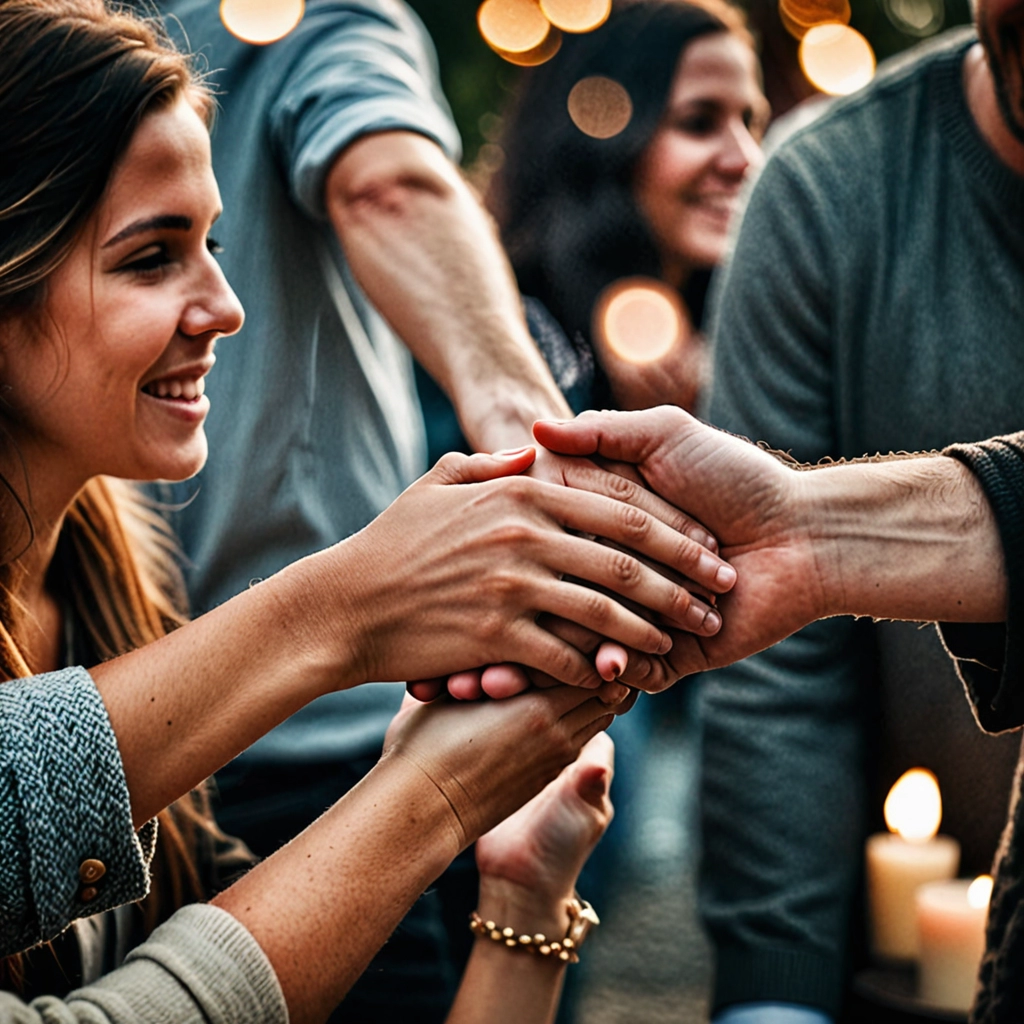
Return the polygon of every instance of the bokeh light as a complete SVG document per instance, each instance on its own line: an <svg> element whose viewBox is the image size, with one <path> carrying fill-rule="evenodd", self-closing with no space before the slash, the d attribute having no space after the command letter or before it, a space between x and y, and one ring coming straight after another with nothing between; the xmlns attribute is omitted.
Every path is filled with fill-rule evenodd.
<svg viewBox="0 0 1024 1024"><path fill-rule="evenodd" d="M937 33L943 26L945 19L945 6L942 0L882 0L882 6L891 23L900 31L913 36L924 37Z"/></svg>
<svg viewBox="0 0 1024 1024"><path fill-rule="evenodd" d="M305 5L304 0L222 0L220 11L221 20L228 31L245 42L260 45L264 45L277 41L290 33L302 20Z"/></svg>
<svg viewBox="0 0 1024 1024"><path fill-rule="evenodd" d="M540 8L552 25L564 31L572 33L586 33L594 30L604 23L610 15L612 6L611 0L540 0Z"/></svg>
<svg viewBox="0 0 1024 1024"><path fill-rule="evenodd" d="M619 280L604 290L595 308L594 321L599 337L619 358L635 364L650 363L662 358L681 342L687 330L687 320L677 293L667 285L654 279L636 277Z"/></svg>
<svg viewBox="0 0 1024 1024"><path fill-rule="evenodd" d="M495 52L512 64L523 67L531 67L541 64L550 59L558 52L562 43L562 33L557 29L549 26L548 32L541 44L528 51L520 52L510 52L495 48Z"/></svg>
<svg viewBox="0 0 1024 1024"><path fill-rule="evenodd" d="M478 10L477 17L479 29L486 43L504 56L511 55L524 55L541 47L551 32L551 25L535 0L485 0Z"/></svg>
<svg viewBox="0 0 1024 1024"><path fill-rule="evenodd" d="M852 14L849 0L779 0L779 13L783 24L789 33L799 40L812 28L825 23L849 24Z"/></svg>
<svg viewBox="0 0 1024 1024"><path fill-rule="evenodd" d="M844 24L833 23L815 26L807 31L801 42L799 53L800 64L808 80L820 91L833 95L847 95L867 85L874 76L876 64L875 55L868 41L856 30Z"/></svg>
<svg viewBox="0 0 1024 1024"><path fill-rule="evenodd" d="M633 106L628 92L622 85L612 79L601 76L591 76L581 80L574 85L568 96L568 112L575 125L586 135L599 139L611 138L626 128L632 116Z"/></svg>
<svg viewBox="0 0 1024 1024"><path fill-rule="evenodd" d="M942 815L941 796L937 780L933 773L925 769L915 768L904 773L891 788L884 805L884 816L888 829L911 843L923 843L933 838L938 831Z"/></svg>
<svg viewBox="0 0 1024 1024"><path fill-rule="evenodd" d="M989 906L994 885L994 881L991 875L980 875L972 882L967 891L967 899L969 906L975 909L983 909Z"/></svg>

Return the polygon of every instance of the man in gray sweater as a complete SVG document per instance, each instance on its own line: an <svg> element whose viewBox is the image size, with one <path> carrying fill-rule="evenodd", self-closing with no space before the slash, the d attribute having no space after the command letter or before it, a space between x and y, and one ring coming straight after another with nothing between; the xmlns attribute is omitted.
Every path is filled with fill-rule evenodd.
<svg viewBox="0 0 1024 1024"><path fill-rule="evenodd" d="M770 161L755 188L721 289L715 331L715 375L709 417L715 424L791 452L804 462L882 452L939 448L959 438L982 437L1019 428L1024 399L1024 1L979 0L975 32L954 32L897 62L862 93L838 103L824 118L791 138ZM839 1016L851 954L848 935L861 918L856 908L865 829L879 817L885 789L905 769L920 763L936 770L947 802L945 829L963 840L965 870L986 870L1005 814L1016 742L979 738L935 633L905 624L832 619L811 626L763 654L706 677L703 688L704 740L702 909L718 955L714 1008L717 1022L822 1021ZM921 724L921 703L928 707L928 729Z"/></svg>

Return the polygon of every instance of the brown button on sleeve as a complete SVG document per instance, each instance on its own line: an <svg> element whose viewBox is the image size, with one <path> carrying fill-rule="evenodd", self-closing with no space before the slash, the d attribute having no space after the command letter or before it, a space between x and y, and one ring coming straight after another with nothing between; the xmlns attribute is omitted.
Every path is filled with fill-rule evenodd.
<svg viewBox="0 0 1024 1024"><path fill-rule="evenodd" d="M79 868L79 878L83 885L91 885L101 879L106 874L106 866L101 860L89 858L83 861Z"/></svg>

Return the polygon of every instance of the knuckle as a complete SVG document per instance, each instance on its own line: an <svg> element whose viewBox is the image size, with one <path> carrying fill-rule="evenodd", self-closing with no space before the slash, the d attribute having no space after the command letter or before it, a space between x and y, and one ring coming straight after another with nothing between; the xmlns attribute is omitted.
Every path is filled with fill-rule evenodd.
<svg viewBox="0 0 1024 1024"><path fill-rule="evenodd" d="M652 530L652 519L646 512L632 505L623 505L621 512L621 525L624 533L632 540L637 541L646 538Z"/></svg>
<svg viewBox="0 0 1024 1024"><path fill-rule="evenodd" d="M620 475L613 473L606 473L606 486L611 496L623 502L632 503L637 499L639 489L635 483Z"/></svg>
<svg viewBox="0 0 1024 1024"><path fill-rule="evenodd" d="M609 570L610 574L617 584L628 587L632 587L638 584L641 573L641 565L635 558L622 552L611 552L609 559Z"/></svg>
<svg viewBox="0 0 1024 1024"><path fill-rule="evenodd" d="M610 617L610 600L603 595L593 590L586 590L581 599L581 610L588 620L596 625L600 632L600 627L604 626Z"/></svg>
<svg viewBox="0 0 1024 1024"><path fill-rule="evenodd" d="M523 519L516 517L507 517L495 525L492 532L492 538L495 544L502 547L519 548L532 542L536 536L535 528Z"/></svg>

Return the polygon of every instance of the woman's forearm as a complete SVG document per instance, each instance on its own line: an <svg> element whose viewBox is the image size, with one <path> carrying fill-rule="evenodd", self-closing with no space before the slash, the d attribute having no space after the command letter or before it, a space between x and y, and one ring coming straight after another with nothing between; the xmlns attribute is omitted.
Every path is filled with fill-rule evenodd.
<svg viewBox="0 0 1024 1024"><path fill-rule="evenodd" d="M326 692L354 684L352 648L355 641L347 641L341 595L334 595L330 604L315 599L327 592L318 579L320 563L306 558L157 642L97 667L91 673L104 700L118 743L137 827L307 703ZM332 608L337 622L324 623Z"/></svg>
<svg viewBox="0 0 1024 1024"><path fill-rule="evenodd" d="M1003 621L1006 611L1006 581L1002 548L995 519L982 490L973 475L955 459L936 455L817 469L799 474L801 514L811 535L825 587L828 612L908 620Z"/></svg>
<svg viewBox="0 0 1024 1024"><path fill-rule="evenodd" d="M489 938L478 935L446 1024L550 1024L555 1017L567 965L556 958L510 949ZM560 940L567 932L569 920L565 907L571 891L557 901L500 879L493 880L483 876L477 911L485 921L492 921L500 927L511 926L518 935L540 933L550 940Z"/></svg>
<svg viewBox="0 0 1024 1024"><path fill-rule="evenodd" d="M419 896L446 867L463 846L464 836L448 802L417 766L401 757L387 757L320 820L213 901L244 924L272 962L286 999L292 1024L321 1020L336 1006Z"/></svg>

